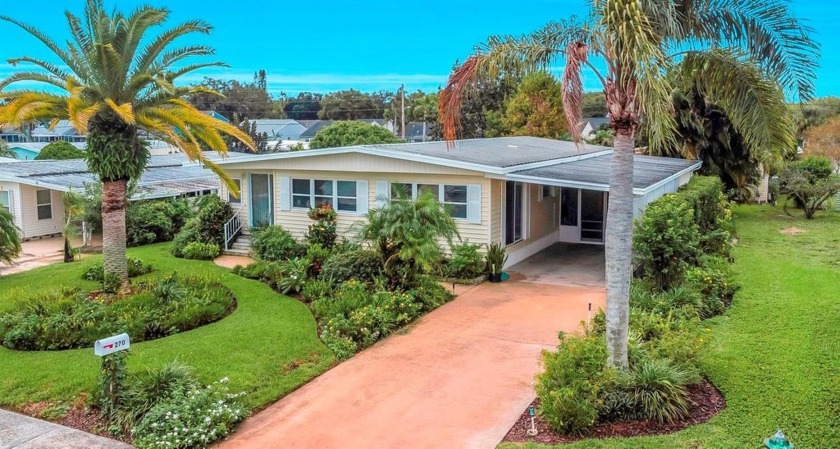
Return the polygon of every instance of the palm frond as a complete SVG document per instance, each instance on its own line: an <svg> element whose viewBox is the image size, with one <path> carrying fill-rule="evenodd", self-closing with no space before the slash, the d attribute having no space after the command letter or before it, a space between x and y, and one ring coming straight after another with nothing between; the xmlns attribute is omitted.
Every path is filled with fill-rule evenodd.
<svg viewBox="0 0 840 449"><path fill-rule="evenodd" d="M681 63L676 73L679 84L683 89L694 88L711 102L716 104L724 110L738 133L743 137L744 144L757 159L767 163L770 156L787 154L796 147L796 127L785 101L783 90L778 83L768 78L755 61L751 59L748 53L722 49L718 49L706 52L693 52L688 54Z"/></svg>
<svg viewBox="0 0 840 449"><path fill-rule="evenodd" d="M583 66L587 59L588 52L587 47L583 42L571 42L567 47L566 54L566 63L562 80L563 100L563 107L566 118L569 124L570 133L575 142L580 142L582 129L581 125L582 117L583 84L581 77Z"/></svg>

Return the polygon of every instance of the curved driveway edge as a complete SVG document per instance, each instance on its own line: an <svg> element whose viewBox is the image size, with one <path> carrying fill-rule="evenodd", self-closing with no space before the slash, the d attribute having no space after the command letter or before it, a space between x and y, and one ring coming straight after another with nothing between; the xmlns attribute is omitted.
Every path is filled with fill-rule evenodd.
<svg viewBox="0 0 840 449"><path fill-rule="evenodd" d="M540 351L556 347L558 331L574 332L580 329L580 322L587 319L589 302L593 311L604 306L605 296L604 288L515 281L498 284L484 283L463 293L453 301L428 314L406 331L393 335L322 375L244 422L236 433L217 447L226 449L249 448L415 448L494 448L533 399L533 378L539 371Z"/></svg>

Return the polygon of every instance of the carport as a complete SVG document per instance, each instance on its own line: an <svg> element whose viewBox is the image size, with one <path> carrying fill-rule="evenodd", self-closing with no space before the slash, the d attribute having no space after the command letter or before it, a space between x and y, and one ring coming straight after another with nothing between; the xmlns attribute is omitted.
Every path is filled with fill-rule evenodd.
<svg viewBox="0 0 840 449"><path fill-rule="evenodd" d="M540 284L596 287L605 288L605 266L604 249L603 245L555 243L549 247L507 269L513 280Z"/></svg>

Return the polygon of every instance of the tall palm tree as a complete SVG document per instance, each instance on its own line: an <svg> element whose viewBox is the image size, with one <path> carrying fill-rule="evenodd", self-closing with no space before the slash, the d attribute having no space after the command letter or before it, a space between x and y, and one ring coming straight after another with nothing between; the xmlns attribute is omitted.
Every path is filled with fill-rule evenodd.
<svg viewBox="0 0 840 449"><path fill-rule="evenodd" d="M807 101L813 94L818 47L809 37L810 29L796 20L784 0L589 0L589 17L551 23L543 29L524 37L498 36L477 47L475 53L453 72L441 96L439 106L446 139L455 139L458 127L461 99L468 95L476 81L512 73L520 75L535 71L547 71L557 62L563 63L564 109L574 136L579 141L583 87L581 75L584 69L591 70L602 85L615 135L606 233L607 335L610 365L626 368L631 268L633 154L635 133L644 124L653 149L663 149L675 145L674 131L675 125L670 94L673 90L667 72L675 72L691 81L701 93L724 109L742 136L756 147L775 140L793 146L795 135L788 116L779 106L779 85L792 97ZM606 67L604 74L589 60L590 55L602 59Z"/></svg>
<svg viewBox="0 0 840 449"><path fill-rule="evenodd" d="M88 0L82 19L66 11L67 19L72 40L61 46L42 32L11 17L0 16L2 20L19 26L43 43L57 59L58 63L27 56L10 60L10 64L29 63L40 70L18 72L0 81L0 125L19 126L28 121L69 119L75 128L87 135L87 161L90 171L97 174L103 182L103 248L105 273L119 277L124 287L127 283L127 263L125 257L125 213L127 180L140 178L150 153L137 132L144 131L179 148L191 159L200 161L218 173L236 191L231 181L213 164L202 157L201 148L208 148L223 154L228 150L222 135L227 134L252 147L251 139L235 127L202 113L186 101L187 95L212 92L200 87L183 87L174 85L181 76L202 68L223 65L217 62L189 63L192 57L214 55L214 49L201 45L175 46L175 40L194 33L208 34L212 27L201 21L188 21L153 36L149 36L151 28L163 25L169 15L169 9L141 6L127 15L117 11L107 14L101 0ZM2 92L7 86L19 82L39 82L50 89L46 90L21 89Z"/></svg>

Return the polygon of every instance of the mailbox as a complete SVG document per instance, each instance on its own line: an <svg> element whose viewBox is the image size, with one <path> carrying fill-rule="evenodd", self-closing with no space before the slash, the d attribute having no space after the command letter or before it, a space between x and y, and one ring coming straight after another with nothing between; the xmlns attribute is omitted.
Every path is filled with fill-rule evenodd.
<svg viewBox="0 0 840 449"><path fill-rule="evenodd" d="M128 333L124 333L118 335L96 341L95 343L94 350L96 356L105 356L123 350L129 349L130 345L130 339Z"/></svg>

